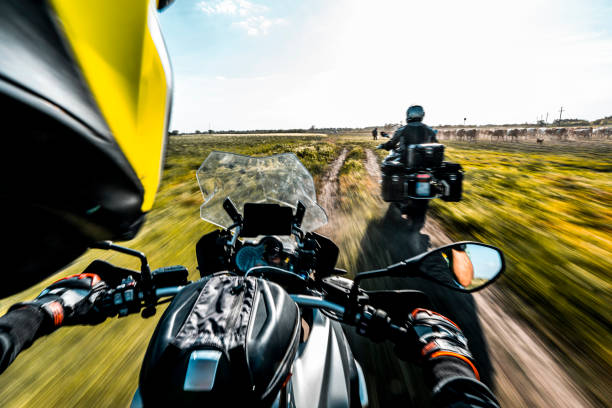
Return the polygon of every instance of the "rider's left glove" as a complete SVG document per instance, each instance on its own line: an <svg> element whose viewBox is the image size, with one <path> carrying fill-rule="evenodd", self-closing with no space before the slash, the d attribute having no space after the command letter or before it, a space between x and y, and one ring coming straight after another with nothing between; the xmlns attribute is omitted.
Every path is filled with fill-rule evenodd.
<svg viewBox="0 0 612 408"><path fill-rule="evenodd" d="M105 320L106 316L98 311L94 304L97 298L104 294L107 286L98 275L90 273L83 273L68 276L57 281L42 291L37 298L29 302L22 302L11 306L10 311L26 307L32 307L43 311L46 317L46 331L52 331L59 327L64 325L87 324L97 324Z"/></svg>

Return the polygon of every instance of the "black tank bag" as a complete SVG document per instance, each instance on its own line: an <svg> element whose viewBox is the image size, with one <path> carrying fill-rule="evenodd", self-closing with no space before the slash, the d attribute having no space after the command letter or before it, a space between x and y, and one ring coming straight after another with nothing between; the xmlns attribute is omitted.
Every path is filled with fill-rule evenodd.
<svg viewBox="0 0 612 408"><path fill-rule="evenodd" d="M158 406L163 403L172 406L257 406L268 405L275 399L288 376L297 350L301 325L299 308L278 284L251 277L246 278L227 274L216 274L187 287L176 297L163 316L150 343L141 372L140 387L144 406Z"/></svg>

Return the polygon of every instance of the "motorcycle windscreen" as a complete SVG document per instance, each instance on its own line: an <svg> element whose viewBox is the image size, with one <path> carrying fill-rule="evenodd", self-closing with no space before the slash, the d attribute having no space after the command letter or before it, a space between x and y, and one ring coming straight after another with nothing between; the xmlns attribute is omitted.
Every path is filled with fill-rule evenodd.
<svg viewBox="0 0 612 408"><path fill-rule="evenodd" d="M274 204L290 208L294 214L300 201L306 209L301 228L306 231L313 231L327 223L327 216L316 200L316 192L312 176L294 154L289 153L260 157L254 157L215 151L208 156L197 172L197 179L205 201L200 210L202 219L225 229L234 223L223 207L223 202L228 196L239 210L244 210L247 203ZM265 221L272 222L271 217Z"/></svg>

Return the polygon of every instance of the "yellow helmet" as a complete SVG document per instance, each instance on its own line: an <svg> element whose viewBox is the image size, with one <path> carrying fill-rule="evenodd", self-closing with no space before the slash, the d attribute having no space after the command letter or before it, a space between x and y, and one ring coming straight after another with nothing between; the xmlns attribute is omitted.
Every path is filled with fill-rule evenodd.
<svg viewBox="0 0 612 408"><path fill-rule="evenodd" d="M142 224L145 213L151 209L161 176L171 106L172 80L170 64L155 12L169 5L170 0L113 0L95 1L73 0L3 0L0 4L0 111L2 115L3 143L1 164L3 179L0 189L0 208L7 219L5 234L12 242L9 247L12 260L8 269L19 273L20 288L25 287L68 263L85 250L91 242L106 239L131 239Z"/></svg>

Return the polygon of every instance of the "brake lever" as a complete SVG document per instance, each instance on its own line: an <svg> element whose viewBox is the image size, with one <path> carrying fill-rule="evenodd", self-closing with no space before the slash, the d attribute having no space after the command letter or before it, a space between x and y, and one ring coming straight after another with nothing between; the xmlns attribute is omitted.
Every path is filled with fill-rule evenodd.
<svg viewBox="0 0 612 408"><path fill-rule="evenodd" d="M355 319L355 325L357 333L370 339L375 342L380 342L386 340L390 340L396 344L402 344L408 341L410 324L409 320L400 325L395 324L387 312L381 309L377 309L369 305L366 305L361 308L361 312L356 314Z"/></svg>
<svg viewBox="0 0 612 408"><path fill-rule="evenodd" d="M88 273L97 274L108 285L112 287L118 286L125 278L131 277L136 281L140 280L141 276L140 272L131 270L126 268L122 268L105 261L97 259L90 263L82 273Z"/></svg>

